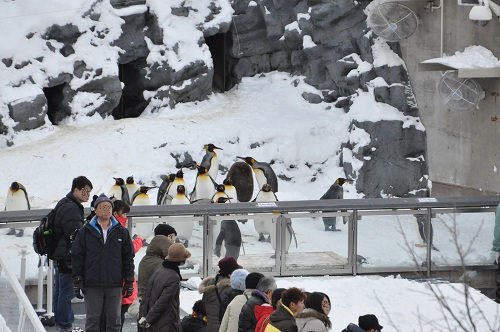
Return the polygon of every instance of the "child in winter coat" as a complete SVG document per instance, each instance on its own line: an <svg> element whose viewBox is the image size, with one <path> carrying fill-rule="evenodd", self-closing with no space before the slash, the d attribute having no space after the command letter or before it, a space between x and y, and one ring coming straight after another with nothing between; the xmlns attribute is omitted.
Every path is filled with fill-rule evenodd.
<svg viewBox="0 0 500 332"><path fill-rule="evenodd" d="M257 320L257 324L254 332L264 332L269 321L269 318L272 312L274 312L279 304L282 294L286 289L284 288L278 288L273 291L271 298L271 305L265 303L261 305L254 308L255 316Z"/></svg>
<svg viewBox="0 0 500 332"><path fill-rule="evenodd" d="M207 318L204 304L201 300L197 300L194 305L192 309L193 311L191 315L184 317L181 323L182 331L185 332L208 332L207 325Z"/></svg>

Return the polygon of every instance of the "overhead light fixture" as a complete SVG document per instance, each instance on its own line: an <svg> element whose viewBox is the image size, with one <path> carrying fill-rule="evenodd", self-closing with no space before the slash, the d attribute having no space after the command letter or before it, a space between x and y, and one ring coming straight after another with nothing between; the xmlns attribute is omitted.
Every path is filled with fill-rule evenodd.
<svg viewBox="0 0 500 332"><path fill-rule="evenodd" d="M472 20L476 24L480 26L484 26L489 23L493 17L493 12L496 16L500 17L500 6L491 0L482 0L480 5L473 6L469 14L469 20Z"/></svg>

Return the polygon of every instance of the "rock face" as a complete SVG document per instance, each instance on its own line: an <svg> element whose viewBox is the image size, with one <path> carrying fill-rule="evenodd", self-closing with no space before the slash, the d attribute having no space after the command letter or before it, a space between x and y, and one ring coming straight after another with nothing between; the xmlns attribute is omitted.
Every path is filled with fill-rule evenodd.
<svg viewBox="0 0 500 332"><path fill-rule="evenodd" d="M427 186L427 173L425 131L418 118L418 110L405 66L401 59L398 44L389 44L373 35L366 25L365 8L370 4L369 0L214 0L200 1L158 0L143 1L129 0L96 1L73 0L82 4L82 12L72 19L41 28L26 35L23 40L30 48L39 50L24 56L17 54L0 54L0 69L5 73L0 80L0 135L9 135L16 131L33 129L44 125L47 118L54 124L80 116L107 116L112 114L114 118L136 117L145 112L155 112L167 107L173 108L177 103L206 99L214 88L228 90L244 77L275 70L306 76L306 81L320 92L303 92L302 97L310 103L331 103L331 107L341 108L351 117L350 136L341 149L341 162L347 176L356 179L356 189L369 197L412 195L422 196ZM359 100L368 98L375 107L389 107L390 117L367 118L359 113Z"/></svg>

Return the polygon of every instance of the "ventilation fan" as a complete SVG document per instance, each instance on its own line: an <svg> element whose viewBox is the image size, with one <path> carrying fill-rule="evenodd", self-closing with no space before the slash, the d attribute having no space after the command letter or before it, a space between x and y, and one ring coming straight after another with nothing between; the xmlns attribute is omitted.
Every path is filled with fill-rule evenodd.
<svg viewBox="0 0 500 332"><path fill-rule="evenodd" d="M367 24L376 35L387 41L396 42L410 37L416 30L418 26L418 19L415 13L408 7L399 3L393 2L387 2L377 5L369 14L367 20Z"/></svg>
<svg viewBox="0 0 500 332"><path fill-rule="evenodd" d="M484 92L481 86L477 82L476 80L468 78L458 78L458 71L446 71L438 84L438 90L441 98L447 107L453 110L459 110L463 111L477 109L480 101L484 96Z"/></svg>

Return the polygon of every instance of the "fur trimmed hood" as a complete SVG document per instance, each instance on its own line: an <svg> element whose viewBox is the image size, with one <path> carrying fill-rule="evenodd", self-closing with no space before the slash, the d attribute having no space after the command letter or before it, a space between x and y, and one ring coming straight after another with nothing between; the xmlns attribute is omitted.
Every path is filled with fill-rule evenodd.
<svg viewBox="0 0 500 332"><path fill-rule="evenodd" d="M226 277L223 277L219 275L215 277L211 276L204 279L201 283L198 288L199 293L203 294L204 293L208 293L215 292L216 282L216 277L217 279L217 288L220 290L227 287L231 288L230 279Z"/></svg>
<svg viewBox="0 0 500 332"><path fill-rule="evenodd" d="M323 313L321 313L311 308L306 308L301 312L295 316L295 317L297 321L297 326L302 325L301 327L305 326L306 325L308 321L313 320L315 319L321 321L327 328L331 327L331 323L329 317ZM299 332L301 330L299 327Z"/></svg>

